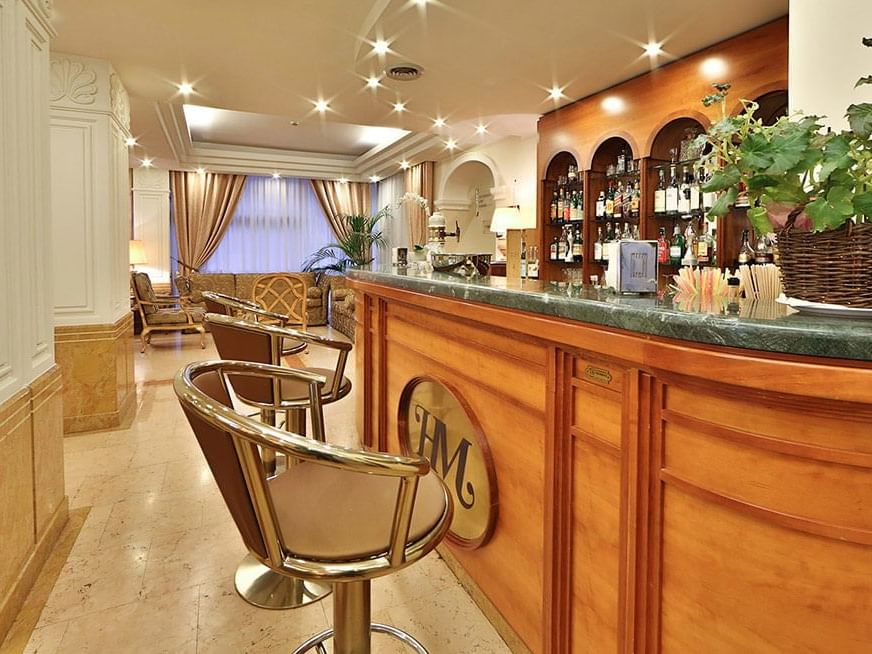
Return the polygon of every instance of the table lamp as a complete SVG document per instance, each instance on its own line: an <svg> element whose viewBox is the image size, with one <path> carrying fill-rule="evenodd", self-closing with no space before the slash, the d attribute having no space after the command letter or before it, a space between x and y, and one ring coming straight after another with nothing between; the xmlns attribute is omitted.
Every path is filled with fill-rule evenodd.
<svg viewBox="0 0 872 654"><path fill-rule="evenodd" d="M524 230L536 227L535 216L522 212L519 205L508 206L495 208L490 228L491 233L506 233L506 277L516 279L521 276L521 260L525 247Z"/></svg>
<svg viewBox="0 0 872 654"><path fill-rule="evenodd" d="M142 240L129 240L129 262L131 267L131 271L135 271L135 266L147 263L147 259L145 255L145 249Z"/></svg>

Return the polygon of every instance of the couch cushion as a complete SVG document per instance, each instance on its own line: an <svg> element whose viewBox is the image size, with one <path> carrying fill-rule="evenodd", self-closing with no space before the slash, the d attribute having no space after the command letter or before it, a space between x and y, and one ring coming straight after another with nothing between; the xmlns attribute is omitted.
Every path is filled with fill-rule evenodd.
<svg viewBox="0 0 872 654"><path fill-rule="evenodd" d="M138 272L133 272L133 281L137 296L147 302L156 302L157 299L149 277L146 273ZM158 309L155 305L142 305L143 312L146 314L154 314Z"/></svg>
<svg viewBox="0 0 872 654"><path fill-rule="evenodd" d="M188 277L191 288L191 302L198 303L203 302L202 291L213 291L236 297L242 297L237 294L235 278L234 274L230 273L191 273Z"/></svg>

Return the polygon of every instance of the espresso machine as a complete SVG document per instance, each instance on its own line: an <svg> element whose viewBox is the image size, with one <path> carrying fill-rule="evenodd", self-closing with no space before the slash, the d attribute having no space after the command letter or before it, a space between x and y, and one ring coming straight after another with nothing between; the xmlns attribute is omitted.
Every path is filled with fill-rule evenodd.
<svg viewBox="0 0 872 654"><path fill-rule="evenodd" d="M458 221L455 221L455 232L446 232L446 221L443 215L437 211L432 214L428 221L428 239L427 246L430 253L439 254L444 253L444 248L447 237L456 237L458 244L460 241L461 232Z"/></svg>

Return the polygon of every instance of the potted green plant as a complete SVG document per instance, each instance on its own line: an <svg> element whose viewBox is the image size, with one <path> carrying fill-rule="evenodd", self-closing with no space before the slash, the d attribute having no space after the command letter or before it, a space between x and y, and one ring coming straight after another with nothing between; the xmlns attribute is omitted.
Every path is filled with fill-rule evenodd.
<svg viewBox="0 0 872 654"><path fill-rule="evenodd" d="M389 207L387 206L373 216L364 214L352 215L344 215L340 218L346 229L335 241L321 248L307 258L303 265L303 270L321 272L332 271L343 273L350 267L360 267L369 265L374 259L374 249L379 250L386 246L386 241L380 229L379 223L389 215Z"/></svg>
<svg viewBox="0 0 872 654"><path fill-rule="evenodd" d="M838 132L824 130L820 117L798 115L781 118L769 126L755 116L756 103L742 99L743 111L735 116L726 115L726 99L730 84L714 84L714 92L703 99L705 106L721 103L721 118L699 139L709 147L702 163L712 175L702 190L721 193L708 215L718 217L727 215L743 187L752 205L748 212L748 219L758 234L775 233L783 284L787 295L807 301L867 307L872 307L872 177L872 103L851 104L846 111L850 129ZM856 86L872 84L872 76L860 78ZM872 39L864 38L863 45L872 47Z"/></svg>

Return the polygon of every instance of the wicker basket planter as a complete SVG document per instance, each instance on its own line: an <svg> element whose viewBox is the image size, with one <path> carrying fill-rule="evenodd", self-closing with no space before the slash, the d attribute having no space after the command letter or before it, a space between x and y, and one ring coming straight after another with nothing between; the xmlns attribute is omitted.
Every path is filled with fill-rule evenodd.
<svg viewBox="0 0 872 654"><path fill-rule="evenodd" d="M855 224L850 221L838 229L819 233L803 232L788 228L779 234L777 246L784 290L787 296L811 302L828 303L856 307L872 308L872 223Z"/></svg>

